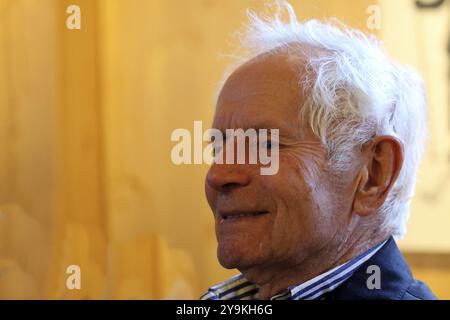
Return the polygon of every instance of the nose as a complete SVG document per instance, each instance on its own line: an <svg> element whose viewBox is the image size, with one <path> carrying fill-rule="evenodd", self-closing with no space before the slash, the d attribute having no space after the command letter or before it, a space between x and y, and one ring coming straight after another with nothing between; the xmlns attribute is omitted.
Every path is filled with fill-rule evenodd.
<svg viewBox="0 0 450 320"><path fill-rule="evenodd" d="M226 191L248 185L250 183L251 179L250 173L246 169L246 165L232 164L218 164L214 163L210 168L207 174L206 179L206 183L212 188L216 190L221 192Z"/></svg>

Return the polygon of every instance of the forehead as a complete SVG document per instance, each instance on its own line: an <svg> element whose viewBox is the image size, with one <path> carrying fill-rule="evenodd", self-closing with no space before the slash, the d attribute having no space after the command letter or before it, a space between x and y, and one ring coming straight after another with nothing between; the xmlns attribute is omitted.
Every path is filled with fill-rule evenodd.
<svg viewBox="0 0 450 320"><path fill-rule="evenodd" d="M294 63L287 52L281 52L274 54L264 54L249 61L233 72L224 85L218 99L214 126L221 128L269 127L275 128L294 129L299 128L299 112L303 101L302 90L300 85L303 65L298 62Z"/></svg>

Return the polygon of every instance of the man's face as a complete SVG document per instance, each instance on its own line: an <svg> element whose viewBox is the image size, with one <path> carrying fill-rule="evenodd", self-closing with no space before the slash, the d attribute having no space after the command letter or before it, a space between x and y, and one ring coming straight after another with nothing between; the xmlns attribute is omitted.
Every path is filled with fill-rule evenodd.
<svg viewBox="0 0 450 320"><path fill-rule="evenodd" d="M274 175L260 175L260 164L213 164L210 169L206 178L206 195L215 218L215 226L218 243L218 259L225 268L237 268L243 270L271 265L296 265L317 254L325 247L338 240L340 230L348 219L351 203L339 201L346 191L335 187L333 176L328 167L325 147L306 125L302 127L299 115L300 107L304 101L299 88L299 76L293 67L286 59L284 54L273 56L258 57L241 67L229 77L219 97L213 127L225 132L226 129L279 129L279 172Z"/></svg>

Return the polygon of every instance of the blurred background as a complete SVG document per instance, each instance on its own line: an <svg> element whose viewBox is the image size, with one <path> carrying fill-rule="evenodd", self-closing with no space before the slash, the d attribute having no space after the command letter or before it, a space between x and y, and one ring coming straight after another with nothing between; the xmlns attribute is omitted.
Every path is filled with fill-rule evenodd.
<svg viewBox="0 0 450 320"><path fill-rule="evenodd" d="M212 217L204 196L203 181L208 165L173 165L170 156L174 143L169 138L174 129L185 128L192 132L194 119L209 125L213 114L214 90L230 60L222 55L232 50L232 34L246 22L245 9L262 10L264 1L253 0L0 0L0 298L5 299L196 299L210 286L235 274L237 270L223 270L216 260L216 244ZM349 24L380 36L393 57L420 70L426 82L430 103L431 139L420 175L407 235L400 244L417 278L426 281L440 298L450 298L450 0L332 0L292 0L300 19L337 17ZM79 265L81 272L81 289L69 290L66 286L69 265ZM66 23L71 14L66 11L71 4L80 8L81 29L68 29Z"/></svg>

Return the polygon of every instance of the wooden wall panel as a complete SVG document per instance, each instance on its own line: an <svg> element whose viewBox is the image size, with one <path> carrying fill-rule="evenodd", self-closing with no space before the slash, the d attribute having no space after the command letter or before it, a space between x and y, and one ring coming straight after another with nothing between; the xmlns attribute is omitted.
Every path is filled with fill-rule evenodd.
<svg viewBox="0 0 450 320"><path fill-rule="evenodd" d="M171 147L170 135L176 127L192 130L193 120L203 120L206 127L212 119L214 90L230 60L219 55L232 49L227 45L231 34L245 22L245 8L262 9L262 1L248 0L223 1L219 0L76 0L0 0L0 163L0 298L87 298L196 298L210 285L236 273L221 268L216 260L216 245L212 218L203 193L203 182L207 166L175 166L170 159ZM339 16L352 25L365 28L369 1L294 1L300 18ZM82 290L72 292L66 288L66 267L71 264L80 265L82 273ZM82 30L65 29L66 7L75 2L81 7Z"/></svg>
<svg viewBox="0 0 450 320"><path fill-rule="evenodd" d="M58 179L58 193L56 203L58 215L55 223L59 226L54 241L60 244L54 254L56 259L53 266L54 274L58 275L50 288L56 297L73 298L93 298L106 297L107 230L106 232L107 216L104 206L104 193L102 181L101 108L100 101L98 59L98 33L97 29L98 9L96 1L83 0L75 2L81 8L81 30L70 30L66 28L66 9L74 1L57 1L58 57L60 81L60 92L57 123L57 155L58 164L55 168ZM65 286L66 268L73 263L81 268L82 281L80 290L67 290Z"/></svg>
<svg viewBox="0 0 450 320"><path fill-rule="evenodd" d="M53 169L55 165L54 151L55 121L55 108L57 101L57 77L55 65L55 32L54 27L55 15L54 8L50 2L46 8L33 1L12 1L2 0L0 7L0 80L0 147L1 151L0 170L0 231L1 247L0 258L0 297L15 298L36 298L44 296L49 277L53 224L55 213L53 203L55 196L55 178Z"/></svg>

